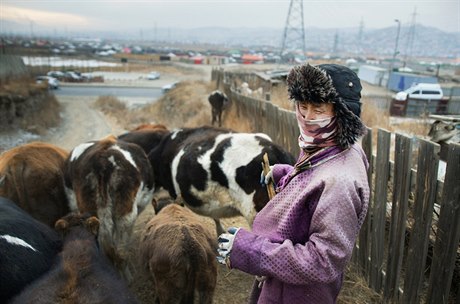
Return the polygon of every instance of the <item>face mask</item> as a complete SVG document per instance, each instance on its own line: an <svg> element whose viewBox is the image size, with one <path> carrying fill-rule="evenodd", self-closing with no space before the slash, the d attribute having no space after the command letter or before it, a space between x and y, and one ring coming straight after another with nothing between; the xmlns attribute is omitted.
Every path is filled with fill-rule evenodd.
<svg viewBox="0 0 460 304"><path fill-rule="evenodd" d="M334 116L313 120L306 120L302 115L296 106L296 116L300 132L299 141L299 148L316 147L324 147L336 145L335 141L335 137L337 126L336 121L336 117Z"/></svg>

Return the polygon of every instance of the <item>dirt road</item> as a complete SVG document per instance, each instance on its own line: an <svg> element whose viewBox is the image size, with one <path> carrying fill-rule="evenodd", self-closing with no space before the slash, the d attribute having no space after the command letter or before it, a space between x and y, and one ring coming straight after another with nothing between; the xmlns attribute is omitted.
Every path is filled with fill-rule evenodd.
<svg viewBox="0 0 460 304"><path fill-rule="evenodd" d="M88 141L102 138L110 134L116 135L121 134L124 130L100 112L91 106L98 97L90 97L60 96L56 97L62 106L62 122L58 129L53 129L44 137L40 140L54 144L66 149L70 150L79 144Z"/></svg>

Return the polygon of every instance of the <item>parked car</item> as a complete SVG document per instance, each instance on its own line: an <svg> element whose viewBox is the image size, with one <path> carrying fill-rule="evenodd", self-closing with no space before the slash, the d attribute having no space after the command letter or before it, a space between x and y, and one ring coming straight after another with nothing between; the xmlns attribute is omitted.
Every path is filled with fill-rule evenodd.
<svg viewBox="0 0 460 304"><path fill-rule="evenodd" d="M147 79L150 80L155 80L160 78L160 73L155 71L150 72L147 76Z"/></svg>
<svg viewBox="0 0 460 304"><path fill-rule="evenodd" d="M439 100L443 98L443 92L439 84L429 83L419 83L403 91L399 92L395 95L395 100L399 101L403 101L409 98L413 99L432 100Z"/></svg>
<svg viewBox="0 0 460 304"><path fill-rule="evenodd" d="M82 80L81 73L80 73L73 71L66 71L65 74L65 78L67 81L71 81L78 82Z"/></svg>
<svg viewBox="0 0 460 304"><path fill-rule="evenodd" d="M51 89L58 89L60 84L58 80L56 78L48 76L37 76L36 79L36 83L42 83L46 82L48 84L48 88Z"/></svg>
<svg viewBox="0 0 460 304"><path fill-rule="evenodd" d="M179 82L178 81L162 86L162 92L165 93L176 87Z"/></svg>
<svg viewBox="0 0 460 304"><path fill-rule="evenodd" d="M64 78L65 75L64 72L58 71L49 71L47 74L47 76L54 77L52 78L60 79Z"/></svg>

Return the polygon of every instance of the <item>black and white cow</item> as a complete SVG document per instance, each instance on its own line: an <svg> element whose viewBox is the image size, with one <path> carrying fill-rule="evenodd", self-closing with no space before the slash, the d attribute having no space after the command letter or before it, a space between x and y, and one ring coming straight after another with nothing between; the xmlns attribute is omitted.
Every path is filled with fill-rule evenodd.
<svg viewBox="0 0 460 304"><path fill-rule="evenodd" d="M234 133L226 129L204 126L206 127L179 129L164 137L161 143L149 153L149 158L155 173L156 185L164 187L173 198L178 198L196 213L212 217L216 222L218 234L223 231L218 218L243 215L251 225L257 211L261 210L269 200L266 188L260 185L259 181L262 169L263 154L267 152L270 164L281 163L293 164L295 160L293 156L271 141L267 135L260 133Z"/></svg>
<svg viewBox="0 0 460 304"><path fill-rule="evenodd" d="M18 293L28 284L42 275L49 270L56 256L62 247L62 242L60 237L53 229L33 218L14 203L8 199L0 197L0 303L7 303L9 299Z"/></svg>
<svg viewBox="0 0 460 304"><path fill-rule="evenodd" d="M208 97L208 100L212 108L212 120L211 124L214 125L215 122L217 122L219 127L220 127L222 123L221 118L222 120L222 113L224 109L228 106L228 98L225 93L222 92L218 90L214 90Z"/></svg>
<svg viewBox="0 0 460 304"><path fill-rule="evenodd" d="M153 197L154 187L153 173L146 154L138 145L119 141L115 137L111 136L99 141L84 143L74 148L66 162L65 180L72 211L77 209L83 213L88 212L97 216L100 221L98 240L103 251L128 280L131 277L127 262L127 254L131 238L133 226L137 217L146 205L150 203Z"/></svg>

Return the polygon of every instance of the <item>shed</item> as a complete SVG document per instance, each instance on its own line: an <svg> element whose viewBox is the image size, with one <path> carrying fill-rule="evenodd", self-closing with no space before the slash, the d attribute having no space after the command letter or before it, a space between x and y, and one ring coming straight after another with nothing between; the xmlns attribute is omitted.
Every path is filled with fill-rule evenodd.
<svg viewBox="0 0 460 304"><path fill-rule="evenodd" d="M383 82L385 74L388 73L386 69L374 66L366 65L362 65L361 67L360 65L358 72L358 76L361 80L365 81L370 84L375 85L381 86L385 84Z"/></svg>
<svg viewBox="0 0 460 304"><path fill-rule="evenodd" d="M431 76L420 75L408 73L396 72L392 72L389 79L388 84L388 89L393 90L391 91L397 92L402 91L418 83L438 83L438 78Z"/></svg>
<svg viewBox="0 0 460 304"><path fill-rule="evenodd" d="M244 54L241 59L243 64L259 63L263 63L264 59L263 60L263 56L250 54Z"/></svg>

